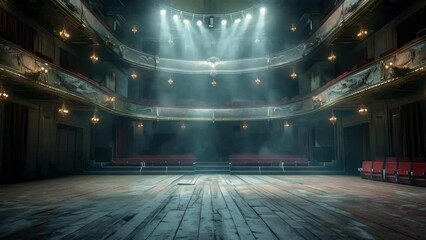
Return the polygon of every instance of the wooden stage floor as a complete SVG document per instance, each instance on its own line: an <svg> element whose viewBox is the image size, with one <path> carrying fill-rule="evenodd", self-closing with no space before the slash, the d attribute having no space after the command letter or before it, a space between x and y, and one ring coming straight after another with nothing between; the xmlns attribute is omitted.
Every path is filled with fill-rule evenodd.
<svg viewBox="0 0 426 240"><path fill-rule="evenodd" d="M177 176L79 176L9 185L0 185L0 239L218 239L371 239L426 239L426 188L378 182L345 176L255 176L205 175Z"/></svg>

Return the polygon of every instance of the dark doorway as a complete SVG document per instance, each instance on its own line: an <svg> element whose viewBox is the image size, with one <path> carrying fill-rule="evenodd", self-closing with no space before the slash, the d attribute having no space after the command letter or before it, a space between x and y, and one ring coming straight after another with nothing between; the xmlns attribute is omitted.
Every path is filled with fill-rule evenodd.
<svg viewBox="0 0 426 240"><path fill-rule="evenodd" d="M370 155L369 140L369 123L364 123L366 124L362 124L344 128L344 148L345 168L346 174L351 175L358 175L358 168L361 167L363 160L368 160Z"/></svg>
<svg viewBox="0 0 426 240"><path fill-rule="evenodd" d="M54 167L56 171L56 175L67 175L80 173L83 169L82 154L83 145L82 144L82 129L76 127L60 124L58 124L57 127L56 152L56 157L57 161Z"/></svg>

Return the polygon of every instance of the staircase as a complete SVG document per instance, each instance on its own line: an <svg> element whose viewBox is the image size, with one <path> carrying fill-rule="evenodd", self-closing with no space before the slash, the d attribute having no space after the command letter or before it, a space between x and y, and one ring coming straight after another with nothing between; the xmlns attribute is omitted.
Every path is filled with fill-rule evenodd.
<svg viewBox="0 0 426 240"><path fill-rule="evenodd" d="M195 173L198 174L230 174L230 169L229 162L197 162L197 163L195 166Z"/></svg>

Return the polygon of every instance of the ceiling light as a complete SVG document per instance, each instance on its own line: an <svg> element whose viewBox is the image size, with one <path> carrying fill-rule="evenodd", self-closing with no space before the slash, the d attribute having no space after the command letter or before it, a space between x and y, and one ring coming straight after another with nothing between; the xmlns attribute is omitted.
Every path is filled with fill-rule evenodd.
<svg viewBox="0 0 426 240"><path fill-rule="evenodd" d="M137 124L137 128L143 128L144 126L142 121L141 121Z"/></svg>
<svg viewBox="0 0 426 240"><path fill-rule="evenodd" d="M248 129L248 125L246 121L244 121L242 127L243 130L247 130Z"/></svg>
<svg viewBox="0 0 426 240"><path fill-rule="evenodd" d="M211 84L214 88L217 84L218 83L214 80L216 79L212 79Z"/></svg>
<svg viewBox="0 0 426 240"><path fill-rule="evenodd" d="M171 76L170 76L167 82L168 82L169 85L172 85L174 82Z"/></svg>
<svg viewBox="0 0 426 240"><path fill-rule="evenodd" d="M174 16L173 14L173 19L174 21L178 21L179 19L179 17L176 13Z"/></svg>
<svg viewBox="0 0 426 240"><path fill-rule="evenodd" d="M202 21L200 20L198 20L197 23L198 26L201 26L202 25Z"/></svg>
<svg viewBox="0 0 426 240"><path fill-rule="evenodd" d="M95 126L99 121L101 119L98 118L96 114L97 110L96 108L94 111L93 118L92 116L91 121Z"/></svg>
<svg viewBox="0 0 426 240"><path fill-rule="evenodd" d="M284 127L288 128L289 126L290 128L290 124L286 121L284 125Z"/></svg>
<svg viewBox="0 0 426 240"><path fill-rule="evenodd" d="M166 10L165 9L161 9L160 12L160 13L163 17L166 13Z"/></svg>
<svg viewBox="0 0 426 240"><path fill-rule="evenodd" d="M97 55L96 54L95 50L93 50L93 54L90 56L90 60L94 63L96 63L98 60L99 59Z"/></svg>
<svg viewBox="0 0 426 240"><path fill-rule="evenodd" d="M363 104L361 104L358 110L358 111L360 115L364 115L368 114L368 110L366 106Z"/></svg>
<svg viewBox="0 0 426 240"><path fill-rule="evenodd" d="M242 19L238 18L234 20L234 23L238 23L242 21L240 20Z"/></svg>
<svg viewBox="0 0 426 240"><path fill-rule="evenodd" d="M227 20L225 19L224 18L221 22L221 23L223 26L227 25Z"/></svg>
<svg viewBox="0 0 426 240"><path fill-rule="evenodd" d="M134 80L137 78L137 74L134 72L129 76Z"/></svg>
<svg viewBox="0 0 426 240"><path fill-rule="evenodd" d="M265 7L261 7L260 10L260 14L263 15L266 13L266 8Z"/></svg>
<svg viewBox="0 0 426 240"><path fill-rule="evenodd" d="M294 67L293 70L291 74L290 73L290 77L293 79L296 79L297 77L297 72L296 74Z"/></svg>
<svg viewBox="0 0 426 240"><path fill-rule="evenodd" d="M336 56L332 50L329 56L328 55L328 59L330 62L334 62L336 58Z"/></svg>
<svg viewBox="0 0 426 240"><path fill-rule="evenodd" d="M363 38L368 35L368 31L362 28L361 28L357 35L358 38Z"/></svg>
<svg viewBox="0 0 426 240"><path fill-rule="evenodd" d="M298 29L297 28L296 24L292 23L290 29L293 33L294 32Z"/></svg>
<svg viewBox="0 0 426 240"><path fill-rule="evenodd" d="M184 19L183 23L184 21L184 25L185 23L186 25L190 24L190 21L188 19Z"/></svg>
<svg viewBox="0 0 426 240"><path fill-rule="evenodd" d="M259 85L261 81L257 75L257 79L256 77L255 82L258 86Z"/></svg>
<svg viewBox="0 0 426 240"><path fill-rule="evenodd" d="M182 122L180 128L183 130L187 129L186 128L185 122Z"/></svg>
<svg viewBox="0 0 426 240"><path fill-rule="evenodd" d="M329 117L329 121L334 125L337 121L337 118L335 116L333 111L332 114L330 118Z"/></svg>
<svg viewBox="0 0 426 240"><path fill-rule="evenodd" d="M138 31L137 27L135 26L133 26L131 30L133 34L136 34Z"/></svg>
<svg viewBox="0 0 426 240"><path fill-rule="evenodd" d="M66 107L64 101L61 107L58 111L59 113L62 117L66 117L68 115L69 111Z"/></svg>
<svg viewBox="0 0 426 240"><path fill-rule="evenodd" d="M70 36L70 34L66 31L65 27L65 25L59 33L59 37L60 36L62 40L66 41Z"/></svg>
<svg viewBox="0 0 426 240"><path fill-rule="evenodd" d="M246 15L246 20L250 20L252 17L253 16L249 13L247 14Z"/></svg>
<svg viewBox="0 0 426 240"><path fill-rule="evenodd" d="M0 82L0 101L5 101L8 97L8 95L4 89L2 79ZM3 75L2 78L3 80Z"/></svg>

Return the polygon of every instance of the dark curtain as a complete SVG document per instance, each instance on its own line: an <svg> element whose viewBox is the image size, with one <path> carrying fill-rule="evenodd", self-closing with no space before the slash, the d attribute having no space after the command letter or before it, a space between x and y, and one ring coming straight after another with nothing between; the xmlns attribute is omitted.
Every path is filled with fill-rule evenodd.
<svg viewBox="0 0 426 240"><path fill-rule="evenodd" d="M126 122L121 122L116 124L116 130L115 134L116 138L115 145L116 143L116 153L117 157L127 157L132 152L133 142L133 129L130 123Z"/></svg>
<svg viewBox="0 0 426 240"><path fill-rule="evenodd" d="M426 129L426 101L417 102L401 106L400 115L401 147L402 152L402 156L407 156L413 159L423 159L423 161L425 157Z"/></svg>
<svg viewBox="0 0 426 240"><path fill-rule="evenodd" d="M27 143L28 123L28 107L21 105L8 102L4 102L3 125L2 127L3 131L3 150L1 158L1 182L15 182L23 179L22 173L26 163Z"/></svg>

